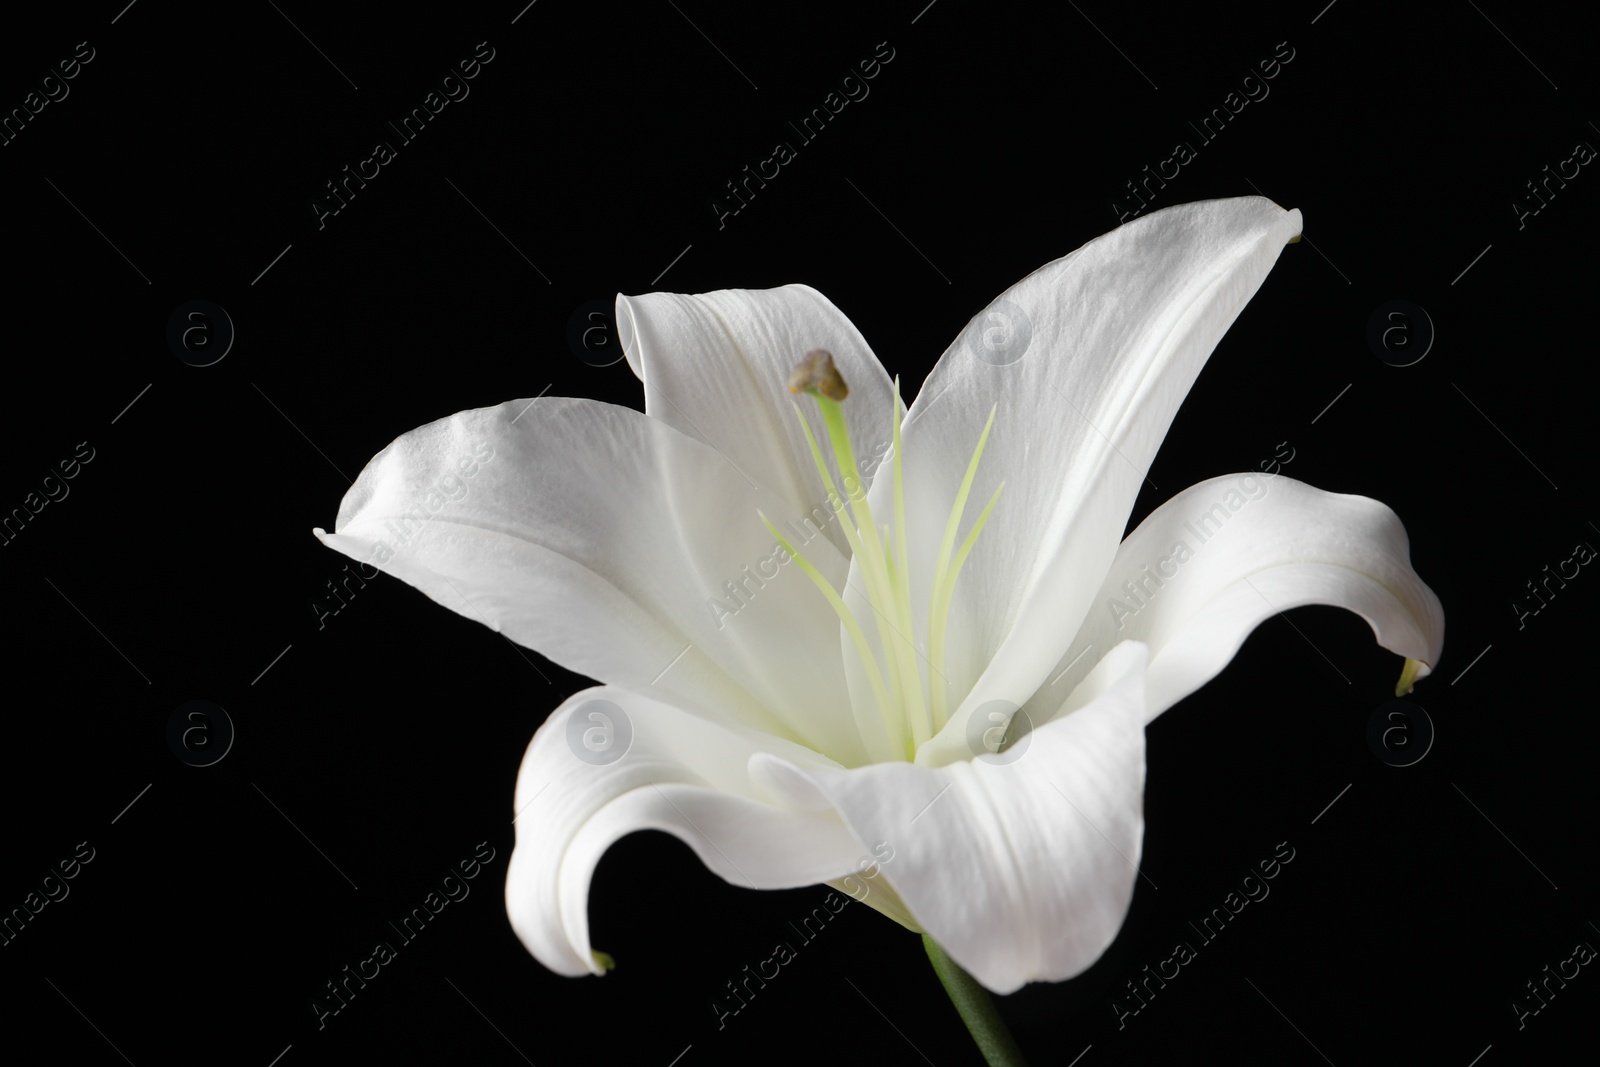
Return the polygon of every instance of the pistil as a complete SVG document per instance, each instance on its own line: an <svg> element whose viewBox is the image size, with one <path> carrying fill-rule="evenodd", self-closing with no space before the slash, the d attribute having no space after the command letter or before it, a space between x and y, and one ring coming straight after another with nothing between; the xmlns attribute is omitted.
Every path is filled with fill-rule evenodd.
<svg viewBox="0 0 1600 1067"><path fill-rule="evenodd" d="M957 551L954 540L994 417L992 410L964 476L944 532L930 594L927 657L921 657L913 638L916 627L912 612L901 447L901 424L905 410L896 381L892 420L893 526L875 524L865 489L854 473L858 468L841 403L849 391L827 350L812 350L790 376L790 392L810 394L817 403L845 491L842 497L808 423L796 408L814 462L867 588L862 591L874 613L883 661L882 671L860 624L837 590L790 544L763 513L760 518L835 609L862 662L890 744L912 761L918 746L936 734L948 719L948 684L943 671L947 621L957 577L994 508L1004 483L996 490ZM919 657L929 666L926 701Z"/></svg>

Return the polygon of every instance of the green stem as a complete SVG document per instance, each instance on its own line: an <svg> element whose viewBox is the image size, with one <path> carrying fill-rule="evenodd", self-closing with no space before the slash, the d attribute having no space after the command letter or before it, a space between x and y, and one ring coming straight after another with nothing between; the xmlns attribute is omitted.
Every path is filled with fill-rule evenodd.
<svg viewBox="0 0 1600 1067"><path fill-rule="evenodd" d="M996 1009L987 991L931 938L924 933L923 940L926 951L935 971L990 1067L1026 1067L1026 1060Z"/></svg>

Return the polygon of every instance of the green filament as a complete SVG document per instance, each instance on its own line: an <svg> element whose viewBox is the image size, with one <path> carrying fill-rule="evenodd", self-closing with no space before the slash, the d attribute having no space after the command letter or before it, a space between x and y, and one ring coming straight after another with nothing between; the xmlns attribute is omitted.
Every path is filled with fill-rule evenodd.
<svg viewBox="0 0 1600 1067"><path fill-rule="evenodd" d="M868 670L868 679L882 714L887 722L890 709L889 697L875 659L853 614L830 584L800 552L792 546L764 514L758 510L758 514L767 528L823 594L841 620Z"/></svg>
<svg viewBox="0 0 1600 1067"><path fill-rule="evenodd" d="M789 542L763 514L762 521L833 606L863 663L889 741L911 761L918 747L939 731L948 719L948 683L943 672L948 618L957 578L995 507L1004 484L998 487L957 549L956 536L996 412L992 409L963 477L942 538L929 600L927 701L919 653L911 636L916 628L912 611L902 457L901 425L905 411L896 381L892 417L892 476L894 523L876 525L861 480L841 403L809 385L799 388L815 398L846 491L854 480L858 492L841 494L810 426L796 409L811 455L867 588L862 591L873 609L883 662L882 670L859 622L838 592Z"/></svg>
<svg viewBox="0 0 1600 1067"><path fill-rule="evenodd" d="M994 420L996 406L992 408L963 478L945 528L936 565L930 604L929 654L933 664L943 666L947 616L960 563L952 569L952 553L961 517ZM946 686L938 686L933 689L930 713L933 720L941 728L948 717ZM989 513L987 507L979 524L974 531L973 537ZM968 549L963 546L962 563Z"/></svg>

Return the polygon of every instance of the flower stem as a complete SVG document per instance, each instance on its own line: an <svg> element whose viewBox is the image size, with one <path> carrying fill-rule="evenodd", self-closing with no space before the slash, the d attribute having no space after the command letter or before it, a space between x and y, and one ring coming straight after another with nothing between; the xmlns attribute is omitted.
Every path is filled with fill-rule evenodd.
<svg viewBox="0 0 1600 1067"><path fill-rule="evenodd" d="M1026 1067L1026 1061L996 1009L987 991L931 938L923 934L924 946L935 971L990 1067Z"/></svg>

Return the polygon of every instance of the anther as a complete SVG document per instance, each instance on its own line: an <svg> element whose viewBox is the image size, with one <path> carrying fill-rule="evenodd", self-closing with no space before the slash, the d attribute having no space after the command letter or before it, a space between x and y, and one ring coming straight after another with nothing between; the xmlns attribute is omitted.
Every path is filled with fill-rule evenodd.
<svg viewBox="0 0 1600 1067"><path fill-rule="evenodd" d="M791 393L810 393L820 395L836 402L842 402L848 394L848 388L836 367L831 353L823 349L815 349L808 352L803 360L791 373L787 386Z"/></svg>

